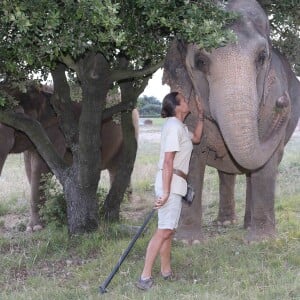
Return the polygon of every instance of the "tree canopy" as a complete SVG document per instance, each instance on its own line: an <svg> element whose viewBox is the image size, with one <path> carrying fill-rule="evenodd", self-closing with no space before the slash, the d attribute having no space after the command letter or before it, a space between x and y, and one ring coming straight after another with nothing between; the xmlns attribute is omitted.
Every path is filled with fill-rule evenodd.
<svg viewBox="0 0 300 300"><path fill-rule="evenodd" d="M42 70L47 72L59 61L65 63L68 67L76 69L76 60L87 51L100 51L113 66L118 64L118 57L122 54L131 60L130 69L138 70L144 67L150 60L152 64L162 61L169 40L175 36L180 36L186 40L198 43L201 47L208 48L224 44L232 37L230 33L222 30L225 24L229 22L232 17L217 9L212 0L198 1L179 0L175 1L157 0L150 1L138 0L134 1L92 0L77 1L71 0L60 1L56 0L17 0L13 1L3 0L0 10L1 22L0 37L2 41L0 45L1 56L0 61L0 72L21 76L29 72ZM282 50L299 69L299 64L297 52L299 48L299 8L299 0L272 1L268 0L259 0L270 16L274 44Z"/></svg>
<svg viewBox="0 0 300 300"><path fill-rule="evenodd" d="M130 67L134 70L138 70L144 67L150 60L152 64L162 60L169 40L176 35L198 43L204 47L212 47L225 43L231 36L230 32L224 32L223 27L231 19L230 15L216 9L211 1L174 1L156 0L150 1L138 0L134 1L92 0L77 1L71 0L60 1L56 0L33 0L25 1L21 0L11 1L3 0L0 10L1 20L1 26L0 37L2 41L0 48L1 54L1 71L21 75L21 71L30 72L52 68L59 61L64 63L72 69L76 70L76 62L78 58L88 51L100 51L109 62L111 66L118 64L118 58L121 54L131 59Z"/></svg>
<svg viewBox="0 0 300 300"><path fill-rule="evenodd" d="M299 53L300 45L300 0L259 0L260 3L266 11L268 15L270 20L271 30L271 36L273 44L276 47L287 56L289 61L293 67L298 76L300 73L300 57Z"/></svg>

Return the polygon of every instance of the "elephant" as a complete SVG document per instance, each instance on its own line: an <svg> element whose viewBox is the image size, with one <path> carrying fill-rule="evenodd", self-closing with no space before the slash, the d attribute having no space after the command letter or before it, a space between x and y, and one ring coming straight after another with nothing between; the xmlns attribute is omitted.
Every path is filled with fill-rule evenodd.
<svg viewBox="0 0 300 300"><path fill-rule="evenodd" d="M199 242L203 238L202 227L202 193L204 173L206 165L216 168L219 176L219 210L217 220L219 224L234 223L236 219L234 195L235 176L243 173L246 177L246 198L244 226L247 231L245 242L258 241L276 236L274 203L277 172L285 147L297 125L300 113L300 84L285 57L272 46L269 36L269 26L268 17L256 0L234 0L228 2L225 9L239 14L239 18L229 26L236 35L236 41L221 47L209 50L201 49L195 44L177 40L172 43L167 54L164 67L163 83L167 83L173 91L180 91L189 101L192 112L196 110L195 102L200 100L204 111L204 128L200 144L195 146L192 154L188 179L195 188L196 196L192 205L183 207L178 228L175 237L189 243ZM191 113L185 121L189 127L193 127L197 119Z"/></svg>
<svg viewBox="0 0 300 300"><path fill-rule="evenodd" d="M39 154L36 148L29 138L24 133L13 128L0 123L0 175L8 154L13 153L24 153L24 161L26 174L30 185L30 219L26 229L28 231L36 231L43 228L43 223L39 215L40 206L44 204L45 200L44 196L40 190L40 181L43 174L51 172L48 165ZM51 92L33 86L29 86L26 93L14 90L9 92L20 102L16 112L23 113L39 121L47 134L57 152L70 163L70 153L67 148L64 136L60 128L59 119L50 103ZM123 138L121 125L109 118L102 121L101 136L102 141L101 152L102 170L108 169L110 180L111 185L117 172L119 159L121 152ZM137 109L133 109L132 114L132 119L135 130L135 138L138 139L138 129L139 115ZM81 104L73 102L72 107L75 114L79 119L81 109Z"/></svg>

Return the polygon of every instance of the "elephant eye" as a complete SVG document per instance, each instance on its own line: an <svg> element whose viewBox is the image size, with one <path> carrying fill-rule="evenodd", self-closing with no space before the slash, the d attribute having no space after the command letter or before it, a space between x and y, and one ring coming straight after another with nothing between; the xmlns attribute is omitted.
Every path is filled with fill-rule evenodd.
<svg viewBox="0 0 300 300"><path fill-rule="evenodd" d="M268 51L264 50L260 52L257 58L257 64L261 66L264 64L267 58L267 52Z"/></svg>
<svg viewBox="0 0 300 300"><path fill-rule="evenodd" d="M196 55L195 57L195 61L194 63L196 68L201 71L207 71L208 66L208 62L206 58L202 55Z"/></svg>

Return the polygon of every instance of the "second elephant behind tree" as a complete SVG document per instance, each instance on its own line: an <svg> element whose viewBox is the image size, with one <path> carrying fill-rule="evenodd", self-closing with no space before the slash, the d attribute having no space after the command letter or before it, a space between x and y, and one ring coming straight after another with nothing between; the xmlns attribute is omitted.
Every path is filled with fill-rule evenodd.
<svg viewBox="0 0 300 300"><path fill-rule="evenodd" d="M0 175L8 154L13 153L24 153L25 170L30 184L30 219L27 227L27 231L34 231L39 230L44 226L39 213L40 207L46 200L40 189L40 182L42 174L50 172L50 169L38 152L35 146L28 137L24 133L13 128L0 123ZM68 159L67 150L65 139L60 127L59 120L50 102L51 93L42 91L31 85L26 93L15 90L9 91L19 102L18 112L22 113L40 122L58 153ZM118 171L118 165L121 158L121 151L123 143L123 137L121 125L119 125L110 118L102 122L101 135L102 142L101 153L101 170L107 169L109 173L111 185ZM138 121L139 117L138 112L135 108L132 113L132 120L135 130L135 138L138 139ZM81 107L79 103L73 103L73 109L78 120L81 112Z"/></svg>

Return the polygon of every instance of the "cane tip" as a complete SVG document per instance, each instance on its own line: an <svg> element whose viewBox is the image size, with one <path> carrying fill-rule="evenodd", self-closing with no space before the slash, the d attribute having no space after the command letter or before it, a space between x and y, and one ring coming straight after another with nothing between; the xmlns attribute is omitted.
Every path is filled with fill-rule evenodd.
<svg viewBox="0 0 300 300"><path fill-rule="evenodd" d="M104 287L100 286L99 289L100 293L103 294L107 293L107 289Z"/></svg>

